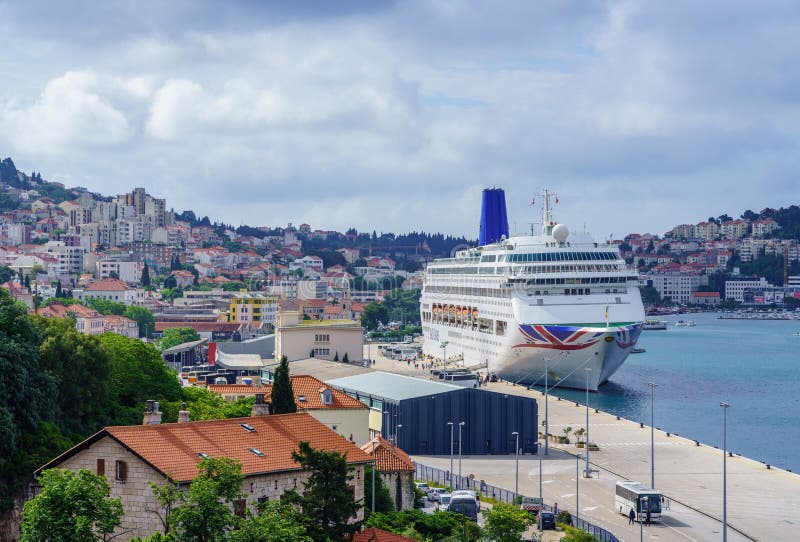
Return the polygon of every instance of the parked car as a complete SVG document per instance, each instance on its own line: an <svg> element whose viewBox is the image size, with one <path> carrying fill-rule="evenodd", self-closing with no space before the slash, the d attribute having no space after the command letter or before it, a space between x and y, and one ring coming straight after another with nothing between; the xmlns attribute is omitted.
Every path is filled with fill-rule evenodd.
<svg viewBox="0 0 800 542"><path fill-rule="evenodd" d="M440 495L447 492L447 489L443 488L430 488L427 494L427 498L429 502L438 502L440 498Z"/></svg>
<svg viewBox="0 0 800 542"><path fill-rule="evenodd" d="M430 490L430 488L428 484L424 482L416 482L415 485L416 489L425 494Z"/></svg>
<svg viewBox="0 0 800 542"><path fill-rule="evenodd" d="M478 511L480 507L474 492L461 491L457 491L452 494L450 502L448 506L448 511L457 513L465 516L473 521L477 522L478 518Z"/></svg>
<svg viewBox="0 0 800 542"><path fill-rule="evenodd" d="M537 522L537 526L539 530L556 530L556 520L554 512L546 511L543 510L539 512Z"/></svg>

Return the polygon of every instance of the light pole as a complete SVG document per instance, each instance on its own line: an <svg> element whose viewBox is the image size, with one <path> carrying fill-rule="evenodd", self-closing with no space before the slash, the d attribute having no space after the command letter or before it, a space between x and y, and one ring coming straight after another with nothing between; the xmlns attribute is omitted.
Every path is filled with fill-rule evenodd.
<svg viewBox="0 0 800 542"><path fill-rule="evenodd" d="M537 454L539 457L539 488L540 508L541 511L543 504L543 493L542 488L543 490L542 475L542 455L541 450L537 445Z"/></svg>
<svg viewBox="0 0 800 542"><path fill-rule="evenodd" d="M545 449L544 454L549 456L549 428L548 405L548 363L549 359L546 357L544 358L545 362Z"/></svg>
<svg viewBox="0 0 800 542"><path fill-rule="evenodd" d="M381 430L382 436L388 440L390 440L391 436L390 431L388 425L388 419L389 411L382 411L383 420ZM384 430L386 434L383 436Z"/></svg>
<svg viewBox="0 0 800 542"><path fill-rule="evenodd" d="M579 517L579 477L580 479L579 472L579 463L581 458L581 454L577 452L576 457L576 508L575 513L576 521Z"/></svg>
<svg viewBox="0 0 800 542"><path fill-rule="evenodd" d="M586 459L586 464L584 476L587 478L591 477L589 454L590 450L589 449L589 377L592 369L588 367L585 368L586 380L586 437L585 441Z"/></svg>
<svg viewBox="0 0 800 542"><path fill-rule="evenodd" d="M515 500L518 495L518 485L519 479L518 481L519 467L519 432L516 431L511 434L516 437L515 444Z"/></svg>
<svg viewBox="0 0 800 542"><path fill-rule="evenodd" d="M720 405L723 409L723 542L727 542L727 472L727 467L726 463L727 453L726 438L727 410L730 405L725 402L721 402Z"/></svg>
<svg viewBox="0 0 800 542"><path fill-rule="evenodd" d="M459 489L461 484L462 468L462 429L466 422L462 421L459 424L459 462L458 466L459 470L459 483L456 488Z"/></svg>
<svg viewBox="0 0 800 542"><path fill-rule="evenodd" d="M449 343L449 341L443 341L440 345L443 350L443 366L446 366L447 361L446 354L446 349Z"/></svg>
<svg viewBox="0 0 800 542"><path fill-rule="evenodd" d="M650 381L648 384L651 390L651 488L655 490L654 475L654 389L658 385Z"/></svg>
<svg viewBox="0 0 800 542"><path fill-rule="evenodd" d="M402 424L398 424L396 425L395 434L395 446L398 447L399 447L399 431L403 426Z"/></svg>
<svg viewBox="0 0 800 542"><path fill-rule="evenodd" d="M454 424L451 420L451 422L447 422L447 425L449 425L451 430L450 445L450 469L449 473L450 489L451 494L453 490L453 462L454 448L453 450L454 444Z"/></svg>

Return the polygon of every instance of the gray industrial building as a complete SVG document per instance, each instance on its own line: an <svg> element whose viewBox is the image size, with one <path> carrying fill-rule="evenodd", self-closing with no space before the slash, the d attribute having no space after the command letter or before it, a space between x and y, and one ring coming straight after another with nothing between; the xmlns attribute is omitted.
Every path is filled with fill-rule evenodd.
<svg viewBox="0 0 800 542"><path fill-rule="evenodd" d="M494 392L479 388L469 388L384 372L371 372L363 374L326 381L332 386L361 401L376 411L374 419L380 416L378 427L371 423L371 429L380 429L382 436L388 440L396 438L399 447L411 454L426 455L446 455L451 453L451 429L447 422L453 422L453 450L458 454L459 424L465 422L461 429L462 454L509 454L515 451L515 436L511 433L519 431L519 443L523 453L535 453L537 449L538 426L537 403L531 398Z"/></svg>

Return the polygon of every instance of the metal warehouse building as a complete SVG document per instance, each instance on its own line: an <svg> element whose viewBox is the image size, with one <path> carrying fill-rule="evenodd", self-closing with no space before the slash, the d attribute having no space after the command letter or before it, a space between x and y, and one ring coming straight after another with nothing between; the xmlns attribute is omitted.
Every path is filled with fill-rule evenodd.
<svg viewBox="0 0 800 542"><path fill-rule="evenodd" d="M384 372L371 372L363 374L331 380L326 383L363 402L371 408L370 427L389 441L396 437L398 446L410 454L429 455L448 455L451 450L449 422L453 422L453 450L458 454L459 424L463 421L461 440L462 454L514 454L516 437L511 433L519 431L519 443L523 453L535 453L538 433L536 400L530 398L504 394L477 388L468 388Z"/></svg>

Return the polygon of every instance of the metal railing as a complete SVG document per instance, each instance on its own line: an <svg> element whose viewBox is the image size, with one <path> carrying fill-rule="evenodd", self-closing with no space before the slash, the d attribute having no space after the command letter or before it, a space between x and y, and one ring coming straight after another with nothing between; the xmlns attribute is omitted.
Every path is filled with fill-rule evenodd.
<svg viewBox="0 0 800 542"><path fill-rule="evenodd" d="M469 489L486 497L490 497L500 502L512 504L518 496L526 497L522 494L517 494L513 491L489 484L481 480L463 476L453 473L452 482L453 490L462 489ZM450 487L450 479L448 471L416 463L415 479ZM573 514L572 521L572 526L590 534L601 542L620 542L611 532L582 519L576 519ZM543 503L542 508L547 511L554 511L552 506Z"/></svg>

